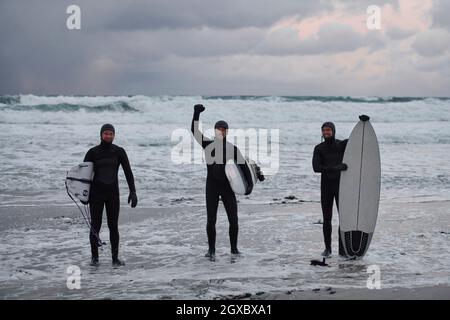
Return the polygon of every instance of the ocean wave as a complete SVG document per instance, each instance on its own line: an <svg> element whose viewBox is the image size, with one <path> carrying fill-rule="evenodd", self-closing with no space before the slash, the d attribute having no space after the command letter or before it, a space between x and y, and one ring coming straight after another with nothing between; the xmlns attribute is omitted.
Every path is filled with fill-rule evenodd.
<svg viewBox="0 0 450 320"><path fill-rule="evenodd" d="M59 104L67 104L91 106L110 104L117 102L125 102L131 105L135 104L138 105L144 103L148 103L148 104L165 102L180 101L188 101L193 100L197 101L202 98L199 96L170 96L166 95L156 96L134 95L108 96L65 96L61 95L57 96L38 96L31 94L23 94L16 96L2 96L7 97L5 101L11 101L11 104L30 105L41 105L46 104L50 105Z"/></svg>
<svg viewBox="0 0 450 320"><path fill-rule="evenodd" d="M224 118L235 124L236 128L254 126L269 128L277 128L294 123L305 128L330 119L349 130L360 114L368 114L378 129L387 129L383 123L411 123L418 132L427 133L430 126L443 127L444 131L438 138L448 140L448 131L444 126L450 119L450 98L350 97L323 97L305 96L301 97L257 96L148 96L141 95L131 96L47 96L22 95L18 96L4 96L0 106L0 123L91 123L95 121L90 113L110 114L110 121L117 123L157 123L184 127L190 120L193 105L200 103L206 104L208 111L205 120ZM390 128L394 137L400 136L403 140L403 135L394 128ZM119 119L113 116L118 113L122 115ZM370 103L358 103L354 101L362 101Z"/></svg>
<svg viewBox="0 0 450 320"><path fill-rule="evenodd" d="M308 101L331 102L343 102L366 103L402 103L427 100L431 101L435 100L440 101L450 101L450 97L379 97L369 96L365 97L345 96L253 96L237 95L235 96L203 96L202 98L206 100L232 100L278 102L301 102Z"/></svg>
<svg viewBox="0 0 450 320"><path fill-rule="evenodd" d="M111 111L120 112L138 112L140 111L132 107L127 103L122 101L118 101L110 104L91 106L65 103L51 104L27 105L15 104L17 105L7 105L9 104L0 105L0 108L4 110L23 111L31 111L56 112L60 111L65 112L74 112L83 110L89 112L113 112Z"/></svg>
<svg viewBox="0 0 450 320"><path fill-rule="evenodd" d="M137 143L137 146L142 147L146 147L144 148L151 147L156 147L167 146L171 146L171 141L169 140L163 140L161 141L155 141L144 143L143 142Z"/></svg>
<svg viewBox="0 0 450 320"><path fill-rule="evenodd" d="M69 104L73 105L92 106L97 106L111 104L119 102L124 102L128 103L135 97L140 97L138 96L60 96L38 96L30 94L24 95L22 94L18 96L20 101L16 104L27 106L48 105Z"/></svg>
<svg viewBox="0 0 450 320"><path fill-rule="evenodd" d="M0 94L0 105L7 105L16 104L20 103L20 96L14 95L5 95L1 96Z"/></svg>
<svg viewBox="0 0 450 320"><path fill-rule="evenodd" d="M119 112L136 111L154 111L154 108L163 105L170 105L174 107L178 107L185 104L194 105L203 99L199 96L148 96L140 95L118 96L39 96L31 94L21 94L19 95L8 95L0 96L0 110L6 110L27 111L31 110L50 111L56 112L59 111L76 111L83 110L96 112L97 111L121 111Z"/></svg>
<svg viewBox="0 0 450 320"><path fill-rule="evenodd" d="M140 95L118 96L40 96L29 94L23 94L19 95L8 95L0 96L0 108L5 109L14 107L15 110L31 110L35 109L45 111L75 111L85 109L89 107L94 109L88 111L93 111L97 110L104 111L144 111L153 106L163 104L170 104L175 106L187 104L194 104L208 101L209 103L230 101L283 103L308 103L326 104L347 103L350 105L354 103L365 104L406 104L412 102L421 102L428 105L441 104L441 103L448 104L450 98L446 97L386 97L364 96L360 97L354 96L265 96L243 95L215 96L148 96ZM25 107L36 107L34 108L23 108Z"/></svg>

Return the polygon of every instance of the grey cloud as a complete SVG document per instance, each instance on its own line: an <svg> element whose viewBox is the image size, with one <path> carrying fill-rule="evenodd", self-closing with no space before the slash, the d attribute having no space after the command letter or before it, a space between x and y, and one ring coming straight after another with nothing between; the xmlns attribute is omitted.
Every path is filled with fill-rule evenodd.
<svg viewBox="0 0 450 320"><path fill-rule="evenodd" d="M448 0L435 0L434 3L432 11L433 26L436 27L440 27L445 28L450 31L450 1Z"/></svg>
<svg viewBox="0 0 450 320"><path fill-rule="evenodd" d="M416 69L421 71L430 72L440 72L438 73L444 72L448 74L446 75L450 75L450 63L449 56L448 56L442 55L444 56L440 56L431 58L426 58L418 59L415 64Z"/></svg>
<svg viewBox="0 0 450 320"><path fill-rule="evenodd" d="M2 41L2 48L0 52L0 69L8 72L8 77L0 77L0 93L31 91L51 93L57 93L68 86L77 87L83 70L79 68L82 62L92 58L94 48L80 46L86 35L79 32L68 32L65 23L67 17L66 8L63 1L59 2L41 1L37 2L1 1L0 6L0 33Z"/></svg>
<svg viewBox="0 0 450 320"><path fill-rule="evenodd" d="M399 9L399 0L338 0L337 2L336 0L336 5L341 7L345 11L350 13L354 13L358 14L365 13L368 7L373 5L381 7L384 5L388 4L392 5L395 9Z"/></svg>
<svg viewBox="0 0 450 320"><path fill-rule="evenodd" d="M330 9L330 5L324 4L319 1L300 3L294 0L283 0L274 5L272 1L249 0L215 1L186 0L182 1L165 0L141 1L130 1L80 0L76 2L81 8L82 29L78 31L68 31L65 25L67 17L66 8L75 2L71 0L52 1L44 0L32 2L5 0L0 2L0 34L2 41L2 48L0 52L0 68L7 77L0 77L0 94L16 92L54 93L67 92L78 93L87 91L94 94L107 89L114 91L111 85L120 74L129 70L143 69L140 73L156 79L155 70L156 63L168 55L195 56L219 56L248 51L261 40L264 34L264 28L243 27L269 25L287 15L296 14L303 16Z"/></svg>
<svg viewBox="0 0 450 320"><path fill-rule="evenodd" d="M247 28L241 29L237 32L227 29L218 29L202 28L200 29L179 30L177 31L171 30L149 31L120 33L112 35L119 51L126 51L133 55L144 58L145 55L161 58L167 55L194 56L220 56L240 53L244 54L248 52L263 39L267 30L255 28Z"/></svg>
<svg viewBox="0 0 450 320"><path fill-rule="evenodd" d="M258 53L264 54L277 55L283 54L288 55L296 54L301 55L322 54L327 53L344 52L353 51L361 47L368 47L375 49L382 47L383 43L378 33L368 33L364 35L355 32L350 26L339 23L327 23L320 28L316 36L302 40L299 40L298 31L294 29L289 29L285 28L277 30L268 36L262 44L256 49Z"/></svg>
<svg viewBox="0 0 450 320"><path fill-rule="evenodd" d="M241 94L308 95L360 95L423 96L429 95L442 96L449 96L448 85L449 77L438 73L434 83L430 83L430 78L419 71L412 69L409 61L402 57L387 74L368 79L360 79L347 70L342 71L342 67L323 61L323 65L310 66L312 62L318 59L307 56L266 57L258 56L232 56L219 59L213 58L197 58L175 57L164 62L163 73L173 81L170 85L164 81L156 85L155 90L161 92L188 94ZM136 78L130 73L127 77Z"/></svg>
<svg viewBox="0 0 450 320"><path fill-rule="evenodd" d="M352 69L344 70L339 66L333 66L333 76L328 78L326 54L354 50L361 47L367 47L374 51L390 44L378 33L358 34L345 25L328 24L323 27L315 38L298 41L295 31L287 29L268 35L271 25L285 16L297 15L301 18L330 10L330 5L314 1L302 2L285 0L278 2L249 0L244 2L249 6L242 7L243 1L207 1L208 5L200 6L200 1L179 1L175 6L173 1L149 1L154 5L145 7L144 2L124 2L77 0L82 9L82 31L68 31L65 27L66 7L75 2L71 0L49 1L24 1L2 0L0 4L0 34L2 41L0 52L0 94L30 93L39 94L88 94L97 95L120 94L271 94L372 94L376 88L378 94L403 94L408 92L408 77L420 77L421 73L416 70L407 75L399 74L397 83L382 88L371 82L354 81ZM435 92L448 93L448 68L442 73L437 66L433 71L439 74ZM365 10L366 0L359 4L353 0L354 8L347 2L346 6L356 11ZM415 49L427 53L426 41L419 39ZM426 95L430 87L424 87L420 94ZM416 68L434 68L424 63ZM153 10L150 20L145 9ZM292 65L300 70L290 73ZM316 65L305 69L312 60ZM425 81L413 79L419 85ZM408 67L412 65L404 56Z"/></svg>
<svg viewBox="0 0 450 320"><path fill-rule="evenodd" d="M446 53L449 47L450 43L450 33L445 30L439 29L432 29L421 33L417 35L415 40L412 46L421 56L428 57L438 56Z"/></svg>
<svg viewBox="0 0 450 320"><path fill-rule="evenodd" d="M142 0L136 1L127 0L115 1L100 0L94 1L82 0L78 2L85 13L90 27L96 30L130 30L179 29L206 27L232 29L254 27L262 28L267 27L287 16L297 15L303 17L333 9L332 3L323 0L315 1L280 0L275 2L271 0L212 0L208 1L202 0L156 0L146 1Z"/></svg>
<svg viewBox="0 0 450 320"><path fill-rule="evenodd" d="M396 27L391 27L387 30L386 34L388 37L394 40L402 40L410 37L414 35L418 31L414 30L411 30L403 29Z"/></svg>

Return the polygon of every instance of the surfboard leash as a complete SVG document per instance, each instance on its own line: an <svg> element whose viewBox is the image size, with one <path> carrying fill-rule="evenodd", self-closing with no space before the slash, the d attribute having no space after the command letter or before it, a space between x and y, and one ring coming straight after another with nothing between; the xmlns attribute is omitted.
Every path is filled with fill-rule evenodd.
<svg viewBox="0 0 450 320"><path fill-rule="evenodd" d="M100 238L98 233L93 229L92 224L90 218L90 213L89 204L85 205L84 206L84 213L83 211L77 202L72 196L69 191L67 186L67 182L65 182L66 190L67 193L74 203L75 203L83 218L91 233L92 234L93 234L97 241L97 246L100 247L107 244L105 243L107 242L103 242Z"/></svg>

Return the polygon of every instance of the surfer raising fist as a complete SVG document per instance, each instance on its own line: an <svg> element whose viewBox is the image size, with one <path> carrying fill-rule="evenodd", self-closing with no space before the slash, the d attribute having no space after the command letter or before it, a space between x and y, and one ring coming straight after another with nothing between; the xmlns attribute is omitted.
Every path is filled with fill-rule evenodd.
<svg viewBox="0 0 450 320"><path fill-rule="evenodd" d="M238 235L238 211L236 197L227 178L225 171L225 165L228 160L233 159L241 168L248 181L251 181L251 174L239 149L226 140L228 132L228 124L223 120L217 121L215 125L215 138L212 140L205 137L199 129L199 116L205 109L204 105L198 104L194 106L194 112L191 126L191 130L195 139L204 149L207 166L206 193L207 224L206 228L209 248L205 256L212 260L215 260L216 223L219 198L221 198L227 214L229 223L229 235L232 255L240 253L237 247Z"/></svg>
<svg viewBox="0 0 450 320"><path fill-rule="evenodd" d="M92 229L98 234L101 228L102 220L103 208L106 207L107 222L110 233L110 237L112 256L112 262L114 266L121 266L125 263L118 258L119 238L118 222L120 205L118 175L119 165L123 168L130 192L128 200L132 208L136 207L138 201L133 176L127 154L124 149L112 143L115 136L115 128L110 124L106 124L101 127L100 133L101 141L99 145L92 148L88 151L83 162L93 162L94 166L94 175L89 198ZM92 255L91 262L91 266L98 266L99 262L98 251L98 247L95 236L91 232L90 236L91 250Z"/></svg>

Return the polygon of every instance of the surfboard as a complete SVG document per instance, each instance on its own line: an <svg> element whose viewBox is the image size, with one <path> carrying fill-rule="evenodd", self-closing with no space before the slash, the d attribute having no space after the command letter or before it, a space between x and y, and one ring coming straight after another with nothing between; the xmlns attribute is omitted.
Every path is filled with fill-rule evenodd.
<svg viewBox="0 0 450 320"><path fill-rule="evenodd" d="M70 169L67 173L66 180L66 184L67 192L72 196L79 200L84 205L88 204L90 188L94 173L93 167L94 167L92 162L84 162Z"/></svg>
<svg viewBox="0 0 450 320"><path fill-rule="evenodd" d="M225 173L232 189L236 194L245 195L249 195L252 191L254 186L258 180L256 164L253 160L246 159L245 164L248 167L251 174L252 184L247 180L239 165L238 165L231 159L226 162L225 168Z"/></svg>
<svg viewBox="0 0 450 320"><path fill-rule="evenodd" d="M91 234L93 234L97 241L97 246L100 247L107 244L101 240L99 234L93 229L90 218L89 197L90 189L94 174L94 164L91 162L84 162L72 168L67 172L65 184L66 186L66 190L69 196L76 205L89 229ZM82 205L80 207L79 201Z"/></svg>
<svg viewBox="0 0 450 320"><path fill-rule="evenodd" d="M361 257L365 255L370 245L376 224L379 206L381 175L381 167L379 147L375 132L370 122L359 121L352 131L347 144L343 159L343 163L348 164L348 169L341 172L339 192L339 220L341 240L347 256L352 257Z"/></svg>

